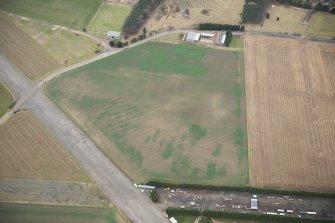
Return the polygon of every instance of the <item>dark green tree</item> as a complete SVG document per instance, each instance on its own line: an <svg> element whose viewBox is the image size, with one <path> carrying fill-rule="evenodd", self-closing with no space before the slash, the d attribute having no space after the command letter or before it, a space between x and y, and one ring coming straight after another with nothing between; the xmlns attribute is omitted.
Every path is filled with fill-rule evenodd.
<svg viewBox="0 0 335 223"><path fill-rule="evenodd" d="M118 43L117 41L117 46L118 48L122 48L123 46L123 44L120 40Z"/></svg>
<svg viewBox="0 0 335 223"><path fill-rule="evenodd" d="M157 194L156 190L152 190L150 193L150 198L154 203L158 202L158 192Z"/></svg>
<svg viewBox="0 0 335 223"><path fill-rule="evenodd" d="M228 32L227 30L225 42L225 46L229 47L231 43L233 38L232 33L230 30Z"/></svg>
<svg viewBox="0 0 335 223"><path fill-rule="evenodd" d="M109 42L109 44L112 48L113 47L115 46L115 42L113 40Z"/></svg>

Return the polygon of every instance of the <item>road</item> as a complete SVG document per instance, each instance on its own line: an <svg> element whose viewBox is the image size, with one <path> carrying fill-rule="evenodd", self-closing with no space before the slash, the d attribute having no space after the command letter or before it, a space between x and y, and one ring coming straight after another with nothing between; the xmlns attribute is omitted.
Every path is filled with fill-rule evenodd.
<svg viewBox="0 0 335 223"><path fill-rule="evenodd" d="M37 119L61 142L79 164L84 171L88 174L106 196L116 205L134 222L144 223L149 222L167 222L160 209L152 203L150 199L142 193L133 187L133 183L99 150L92 141L88 139L82 131L61 111L52 103L48 100L43 91L43 87L47 80L35 82L29 80L2 55L0 55L0 80L9 87L17 99L17 103L12 111L16 109L27 109L32 112ZM62 74L58 72L55 76Z"/></svg>
<svg viewBox="0 0 335 223"><path fill-rule="evenodd" d="M96 146L77 126L44 95L43 89L45 84L52 79L66 72L77 68L130 48L167 34L192 31L190 30L175 30L165 33L161 33L131 45L123 49L113 49L98 55L88 60L59 70L53 73L43 80L39 81L32 81L27 78L13 65L4 56L0 54L0 80L10 88L16 98L16 103L13 109L7 112L0 120L0 125L6 121L13 113L16 109L29 109L44 125L64 146L73 156L74 158L98 186L112 202L122 209L133 222L167 222L160 209L153 204L143 193L133 187L132 183Z"/></svg>
<svg viewBox="0 0 335 223"><path fill-rule="evenodd" d="M222 211L242 213L254 213L263 214L269 212L280 214L281 213L287 216L296 217L301 214L304 218L308 215L303 215L299 212L316 212L316 215L312 215L307 217L314 217L320 219L335 219L335 199L331 198L327 198L294 196L272 195L242 192L207 190L187 189L172 189L158 188L157 191L159 195L159 202L158 204L162 210L164 210L169 207L178 208L182 207L194 209L204 209L218 211ZM258 201L258 210L250 210L252 196L256 194ZM286 210L283 212L278 212L278 209ZM288 213L287 210L293 210L293 213Z"/></svg>

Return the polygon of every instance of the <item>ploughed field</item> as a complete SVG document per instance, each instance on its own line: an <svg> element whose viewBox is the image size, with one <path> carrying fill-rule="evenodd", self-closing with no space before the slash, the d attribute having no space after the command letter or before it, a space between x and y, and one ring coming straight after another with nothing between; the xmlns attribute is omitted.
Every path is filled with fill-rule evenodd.
<svg viewBox="0 0 335 223"><path fill-rule="evenodd" d="M22 72L26 74L29 78L34 79L38 78L55 69L61 65L41 47L34 39L30 37L6 17L0 14L0 51L6 55Z"/></svg>
<svg viewBox="0 0 335 223"><path fill-rule="evenodd" d="M29 112L20 112L15 114L6 122L0 127L0 177L16 177L33 178L54 179L88 181L89 179L87 176L78 166L65 151L63 147L54 139L49 134L35 119Z"/></svg>
<svg viewBox="0 0 335 223"><path fill-rule="evenodd" d="M290 190L323 191L335 192L335 106L335 45L310 41L256 36L246 36L245 47L246 90L248 138L250 181L251 185L257 187L275 188Z"/></svg>
<svg viewBox="0 0 335 223"><path fill-rule="evenodd" d="M149 42L69 72L51 81L46 88L50 98L86 131L104 153L131 178L137 182L153 180L181 183L244 185L248 184L248 170L245 126L243 70L243 56L238 52L210 49L190 45Z"/></svg>

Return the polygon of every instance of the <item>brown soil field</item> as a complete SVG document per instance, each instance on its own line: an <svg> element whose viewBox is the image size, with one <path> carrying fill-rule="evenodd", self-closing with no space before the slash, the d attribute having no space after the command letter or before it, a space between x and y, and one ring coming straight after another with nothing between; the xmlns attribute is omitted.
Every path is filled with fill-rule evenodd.
<svg viewBox="0 0 335 223"><path fill-rule="evenodd" d="M26 34L18 27L7 18L3 16L0 16L0 51L4 53L15 65L19 67L21 71L27 75L30 79L36 79L55 69L61 65L51 56L39 45L35 41Z"/></svg>
<svg viewBox="0 0 335 223"><path fill-rule="evenodd" d="M238 24L241 20L240 13L242 12L244 1L242 0L173 0L166 0L156 11L151 17L145 26L149 30L166 30L171 28L176 29L192 29L198 27L199 23L210 22L214 23L231 24ZM184 17L183 14L186 8L190 13L190 17ZM202 10L207 10L207 14L202 13Z"/></svg>
<svg viewBox="0 0 335 223"><path fill-rule="evenodd" d="M258 36L245 36L245 54L247 114L250 181L252 186L278 189L335 192L335 105L335 45L304 40L289 39Z"/></svg>
<svg viewBox="0 0 335 223"><path fill-rule="evenodd" d="M32 178L55 179L69 180L88 181L89 179L85 173L81 170L74 160L71 159L70 155L65 152L63 147L54 139L47 132L34 118L29 112L20 112L11 117L9 120L0 127L0 177L15 177Z"/></svg>

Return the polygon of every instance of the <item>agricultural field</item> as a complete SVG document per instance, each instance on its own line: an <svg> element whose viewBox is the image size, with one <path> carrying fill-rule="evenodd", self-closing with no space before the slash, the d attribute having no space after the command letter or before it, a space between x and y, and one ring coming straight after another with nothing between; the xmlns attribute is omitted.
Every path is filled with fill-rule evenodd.
<svg viewBox="0 0 335 223"><path fill-rule="evenodd" d="M63 147L54 139L50 135L35 119L29 112L18 112L0 127L0 150L1 154L0 159L0 177L13 177L32 178L55 179L82 181L89 181L88 177L79 167L74 160L71 159L70 155L66 153Z"/></svg>
<svg viewBox="0 0 335 223"><path fill-rule="evenodd" d="M335 38L335 15L329 14L330 13L317 12L316 14L312 16L307 32L307 35L312 36L324 37Z"/></svg>
<svg viewBox="0 0 335 223"><path fill-rule="evenodd" d="M0 8L4 11L30 18L48 22L49 23L63 26L79 30L83 30L83 28L87 26L104 0L70 0L72 1L64 0L42 0L44 1L36 0L0 0Z"/></svg>
<svg viewBox="0 0 335 223"><path fill-rule="evenodd" d="M10 91L9 90L5 85L0 82L0 113L0 117L1 117L6 113L9 108L13 103L14 102L14 98Z"/></svg>
<svg viewBox="0 0 335 223"><path fill-rule="evenodd" d="M275 7L269 7L268 12L270 16L268 20L265 17L263 24L246 24L246 31L256 31L273 32L277 32L293 34L293 33L303 35L307 32L308 24L303 24L303 22L308 12L309 11L295 9L283 6L276 5ZM279 17L279 21L277 21L277 17Z"/></svg>
<svg viewBox="0 0 335 223"><path fill-rule="evenodd" d="M73 33L56 27L43 24L23 19L16 16L12 16L4 15L8 18L32 38L47 52L60 64L64 66L70 65L90 58L96 55L96 52L99 51L99 52L104 50L103 46L98 46L95 41L83 35Z"/></svg>
<svg viewBox="0 0 335 223"><path fill-rule="evenodd" d="M335 45L304 40L299 40L259 36L245 36L245 54L247 115L250 183L253 187L259 187L292 190L327 192L335 192L335 152L333 148L335 141L335 116L334 97L335 81L334 77L335 69Z"/></svg>
<svg viewBox="0 0 335 223"><path fill-rule="evenodd" d="M6 17L0 14L0 51L6 55L17 67L31 79L37 79L60 66L58 62L37 43L36 43L34 39L30 37L26 34L18 27Z"/></svg>
<svg viewBox="0 0 335 223"><path fill-rule="evenodd" d="M46 222L51 223L67 222L76 223L89 223L93 222L100 223L126 223L130 222L119 209L115 207L109 208L80 207L58 206L39 205L23 204L8 204L0 203L0 218L2 222L11 223L26 223L31 222L38 223L42 223Z"/></svg>
<svg viewBox="0 0 335 223"><path fill-rule="evenodd" d="M243 75L243 57L240 52L212 49L190 45L149 42L69 72L51 81L47 87L47 95L87 132L105 154L134 181L139 182L154 180L178 183L189 183L223 185L246 185L248 181L248 171L245 124L245 109Z"/></svg>
<svg viewBox="0 0 335 223"><path fill-rule="evenodd" d="M94 183L90 182L67 181L59 180L36 179L16 178L0 178L0 203L20 203L39 204L54 205L77 206L103 207L107 207L110 205L110 201L106 197L98 188Z"/></svg>
<svg viewBox="0 0 335 223"><path fill-rule="evenodd" d="M99 10L99 11L96 16L92 22L88 27L88 31L101 39L105 39L108 31L121 31L124 23L126 19L132 8L130 5L126 5L110 4L105 3Z"/></svg>
<svg viewBox="0 0 335 223"><path fill-rule="evenodd" d="M225 24L237 24L241 21L240 14L243 8L244 0L195 0L191 1L187 0L168 0L161 5L151 17L147 23L145 27L149 30L159 30L163 29L167 30L171 28L176 29L189 29L198 28L199 23L208 22L218 23ZM186 8L190 13L190 17L184 17L183 14ZM201 13L204 9L207 13Z"/></svg>

